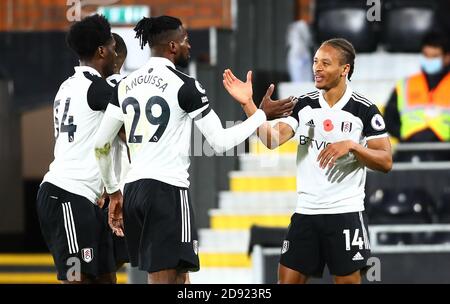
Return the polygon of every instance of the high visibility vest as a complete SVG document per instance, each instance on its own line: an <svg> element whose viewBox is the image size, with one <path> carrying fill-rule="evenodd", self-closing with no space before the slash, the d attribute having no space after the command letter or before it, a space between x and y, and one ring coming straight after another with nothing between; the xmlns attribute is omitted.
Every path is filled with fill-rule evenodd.
<svg viewBox="0 0 450 304"><path fill-rule="evenodd" d="M411 136L428 128L432 130L441 141L450 141L450 72L440 82L436 88L430 91L424 74L421 73L400 81L397 84L396 88L398 97L397 104L401 122L400 135L402 140L408 140Z"/></svg>

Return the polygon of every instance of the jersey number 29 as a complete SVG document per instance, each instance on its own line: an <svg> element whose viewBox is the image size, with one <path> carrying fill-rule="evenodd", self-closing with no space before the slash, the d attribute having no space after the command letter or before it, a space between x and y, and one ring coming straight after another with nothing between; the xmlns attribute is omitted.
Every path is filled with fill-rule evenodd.
<svg viewBox="0 0 450 304"><path fill-rule="evenodd" d="M159 126L154 134L150 138L149 142L158 142L161 137L166 129L170 118L170 109L168 104L164 98L157 96L152 96L147 102L145 107L145 111L146 117L149 123L153 125ZM127 107L132 106L134 110L134 115L128 140L129 143L142 143L143 137L142 135L135 135L136 130L139 120L141 111L139 102L133 97L127 97L122 104L122 110L124 114L127 114ZM157 117L154 116L152 112L152 107L155 105L159 105L161 108L161 114Z"/></svg>

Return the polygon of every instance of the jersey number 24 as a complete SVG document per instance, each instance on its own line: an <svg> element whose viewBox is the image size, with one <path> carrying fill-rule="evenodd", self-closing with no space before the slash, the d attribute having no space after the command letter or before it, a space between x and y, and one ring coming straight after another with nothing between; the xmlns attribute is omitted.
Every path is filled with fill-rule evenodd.
<svg viewBox="0 0 450 304"><path fill-rule="evenodd" d="M55 100L54 105L54 111L55 115L54 119L55 127L55 136L56 140L59 136L61 131L62 134L63 133L67 132L68 134L68 139L69 143L74 141L74 136L78 126L73 124L73 116L67 116L69 110L71 98L69 97L68 97L65 102L64 110L61 123L59 122L58 115L59 108L61 101L62 100ZM68 124L65 124L65 123L68 118Z"/></svg>

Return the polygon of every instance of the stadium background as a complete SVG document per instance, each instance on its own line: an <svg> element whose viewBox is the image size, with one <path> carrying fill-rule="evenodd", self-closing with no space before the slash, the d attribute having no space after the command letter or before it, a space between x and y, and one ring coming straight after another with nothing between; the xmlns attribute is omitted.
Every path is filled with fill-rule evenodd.
<svg viewBox="0 0 450 304"><path fill-rule="evenodd" d="M192 44L193 63L189 69L206 87L213 107L224 122L244 119L241 108L230 98L222 87L222 70L230 67L242 78L250 68L254 71L255 100L259 100L270 82L276 82L278 96L298 95L312 88L310 83L291 83L287 67L287 31L292 21L303 20L310 23L314 36L312 50L322 38L340 34L354 42L358 52L353 85L382 109L396 81L418 70L419 40L425 31L438 23L448 30L448 1L381 1L381 18L370 23L366 17L367 10L380 1L344 1L282 0L136 0L106 1L80 1L84 3L103 3L106 8L119 5L138 5L147 7L152 16L167 14L179 17L189 30ZM66 13L71 6L67 0L0 0L0 283L37 283L56 282L51 260L41 237L35 210L35 199L38 186L53 156L52 103L59 84L70 75L77 60L65 45L64 36L69 24ZM246 144L223 157L196 156L191 159L191 190L200 230L200 254L202 271L191 278L194 283L237 283L270 282L274 280L274 267L284 231L295 204L295 139L274 152L267 151L254 139L250 139ZM368 207L380 204L408 206L404 214L386 212L371 219L373 223L389 224L374 229L382 265L382 282L450 282L448 259L450 238L448 234L449 177L448 162L437 164L400 164L388 177L369 172L367 184ZM357 10L328 20L320 13L343 7ZM405 7L419 10L398 24L399 17L390 13ZM419 278L411 278L412 264L419 263L428 271ZM82 6L82 14L97 11L99 4ZM251 244L259 245L257 258L247 255ZM124 31L132 25L116 24L115 28ZM126 273L120 273L120 282L127 282ZM253 225L279 229L259 229ZM333 22L345 25L333 27ZM275 246L275 251L263 250ZM395 274L389 269L400 269Z"/></svg>

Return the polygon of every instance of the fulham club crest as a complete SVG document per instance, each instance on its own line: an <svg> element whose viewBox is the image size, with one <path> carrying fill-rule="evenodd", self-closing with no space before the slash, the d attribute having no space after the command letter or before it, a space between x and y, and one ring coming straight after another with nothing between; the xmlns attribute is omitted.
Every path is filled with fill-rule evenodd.
<svg viewBox="0 0 450 304"><path fill-rule="evenodd" d="M282 254L286 253L289 249L289 242L288 240L284 240L283 242L281 254Z"/></svg>
<svg viewBox="0 0 450 304"><path fill-rule="evenodd" d="M93 249L91 248L85 248L81 250L81 256L83 260L87 263L90 263L92 261L93 257Z"/></svg>
<svg viewBox="0 0 450 304"><path fill-rule="evenodd" d="M341 131L344 133L350 133L352 130L352 123L347 121L343 121L345 122L342 122L341 127Z"/></svg>
<svg viewBox="0 0 450 304"><path fill-rule="evenodd" d="M193 249L195 254L198 255L198 242L197 240L193 240Z"/></svg>

